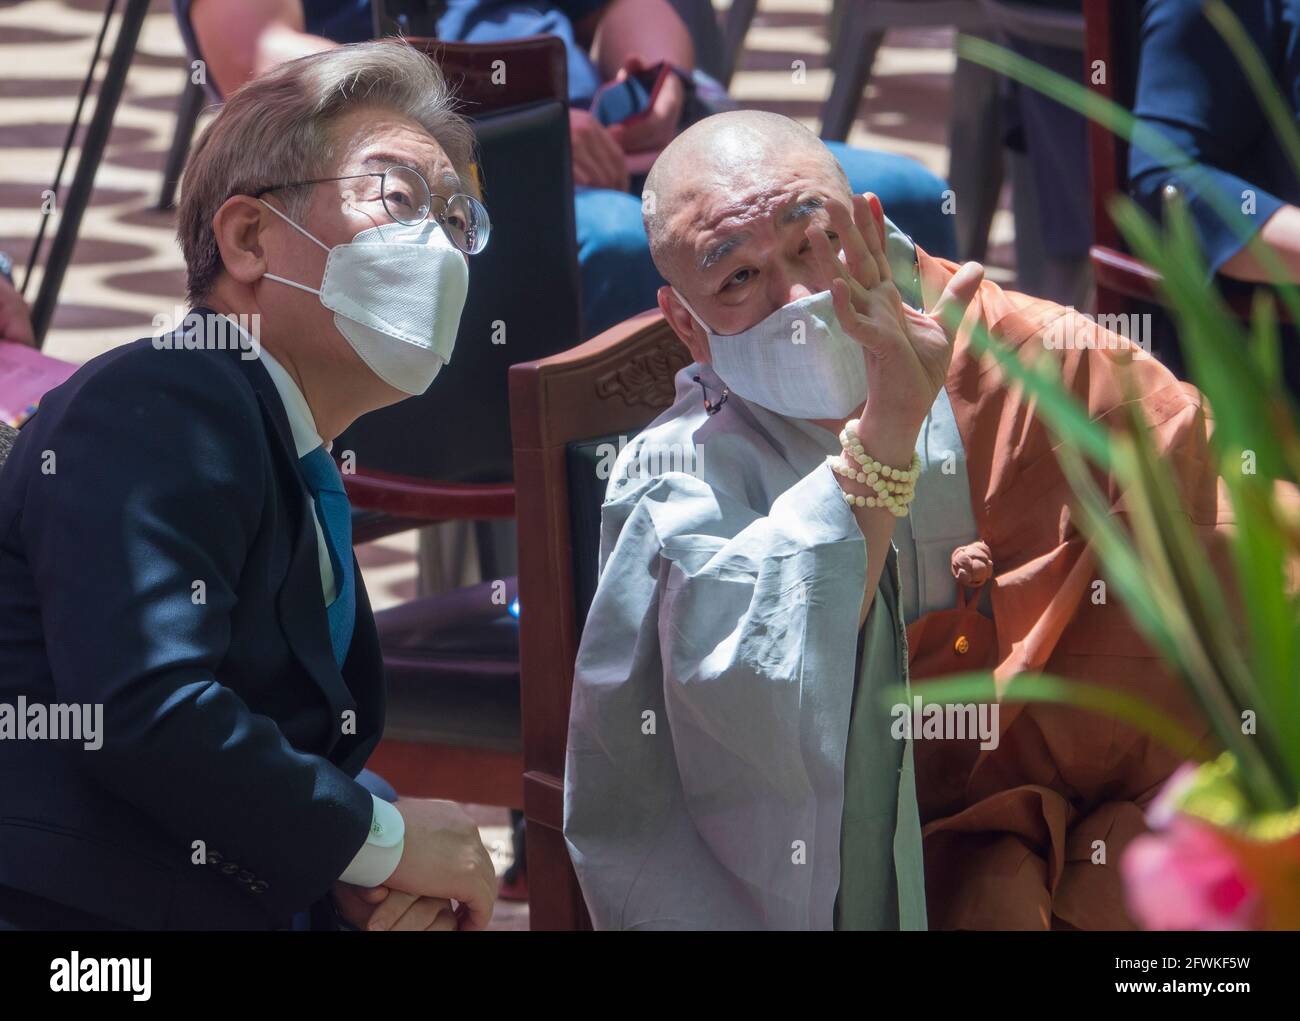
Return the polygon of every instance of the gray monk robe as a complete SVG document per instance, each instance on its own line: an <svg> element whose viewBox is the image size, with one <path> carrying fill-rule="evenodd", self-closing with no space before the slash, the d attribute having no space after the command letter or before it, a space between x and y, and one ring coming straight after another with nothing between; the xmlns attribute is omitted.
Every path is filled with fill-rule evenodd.
<svg viewBox="0 0 1300 1021"><path fill-rule="evenodd" d="M722 385L708 367L693 365L677 375L677 403L624 449L614 468L602 517L601 576L576 663L566 770L565 833L590 912L597 928L831 928L841 876L841 834L847 792L854 803L894 806L885 825L859 825L849 836L870 846L866 860L887 866L864 883L878 922L924 927L922 857L910 744L892 739L887 715L874 711L870 690L906 679L904 640L895 600L875 600L866 626L864 654L856 656L866 565L865 539L824 458L837 443L829 433L809 423L786 419L732 396L715 417L705 414L695 374L716 394ZM846 747L863 743L874 748L846 784ZM873 731L849 737L855 686L864 692L853 719ZM896 909L881 911L890 884L898 892ZM841 912L858 920L864 913L855 902ZM886 565L897 592L895 558Z"/></svg>
<svg viewBox="0 0 1300 1021"><path fill-rule="evenodd" d="M576 663L565 783L565 835L594 924L599 928L925 928L926 918L911 742L895 740L878 692L906 680L907 651L899 604L910 616L950 607L956 595L948 560L953 546L976 538L963 450L947 395L941 391L917 441L923 467L911 518L902 520L866 624L857 628L866 570L865 540L824 459L840 449L835 436L811 423L783 418L732 394L714 417L705 412L697 374L716 401L723 385L709 367L693 364L677 375L675 404L624 449L612 473L602 517L601 576ZM889 250L905 299L918 304L910 246L894 231Z"/></svg>

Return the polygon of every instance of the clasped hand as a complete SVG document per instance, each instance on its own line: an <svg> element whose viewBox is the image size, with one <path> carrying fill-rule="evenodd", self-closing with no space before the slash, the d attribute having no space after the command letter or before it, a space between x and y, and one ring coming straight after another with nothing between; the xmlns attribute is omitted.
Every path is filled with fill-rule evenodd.
<svg viewBox="0 0 1300 1021"><path fill-rule="evenodd" d="M369 888L336 882L333 889L335 905L344 919L357 928L372 931L453 931L459 929L459 921L450 900L396 891L384 886Z"/></svg>
<svg viewBox="0 0 1300 1021"><path fill-rule="evenodd" d="M497 894L496 872L473 819L456 803L434 799L400 799L394 804L406 824L401 861L383 886L368 889L337 882L333 891L336 904L344 918L361 929L477 930L486 928L491 918Z"/></svg>

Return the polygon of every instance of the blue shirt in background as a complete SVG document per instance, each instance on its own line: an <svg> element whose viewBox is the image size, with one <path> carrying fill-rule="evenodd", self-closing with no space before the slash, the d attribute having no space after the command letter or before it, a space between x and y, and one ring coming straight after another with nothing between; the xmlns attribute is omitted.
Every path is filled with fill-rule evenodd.
<svg viewBox="0 0 1300 1021"><path fill-rule="evenodd" d="M1142 121L1155 127L1205 167L1209 180L1199 184L1186 174L1166 168L1159 160L1134 146L1129 152L1130 193L1153 215L1159 216L1163 186L1175 183L1183 193L1212 272L1217 272L1281 206L1300 202L1300 183L1237 61L1218 32L1202 14L1200 0L1148 0L1141 14L1141 54L1134 112ZM1293 113L1300 111L1300 0L1227 0L1229 5L1261 52ZM1235 213L1235 226L1225 222L1206 198L1207 183L1222 190Z"/></svg>
<svg viewBox="0 0 1300 1021"><path fill-rule="evenodd" d="M450 41L485 43L542 34L556 35L564 41L568 57L568 77L570 101L582 105L589 102L601 80L584 47L575 39L574 24L606 5L610 0L447 0L447 10L438 23L438 37ZM370 0L303 0L306 31L342 43L364 41L373 38L373 24Z"/></svg>

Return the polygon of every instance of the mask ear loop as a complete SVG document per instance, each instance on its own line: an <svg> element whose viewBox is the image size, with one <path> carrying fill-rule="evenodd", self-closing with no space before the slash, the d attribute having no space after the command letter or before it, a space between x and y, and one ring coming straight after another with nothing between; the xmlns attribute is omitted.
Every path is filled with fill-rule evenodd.
<svg viewBox="0 0 1300 1021"><path fill-rule="evenodd" d="M678 299L694 320L707 335L711 335L712 331L708 325L701 319L687 300L681 294L676 288L672 288L673 293Z"/></svg>
<svg viewBox="0 0 1300 1021"><path fill-rule="evenodd" d="M692 380L701 386L706 413L710 416L716 415L728 399L730 392L725 386L717 403L712 402L708 395L708 388L700 376L696 375ZM695 321L708 336L712 336L712 331L699 317L689 303L674 287L672 291Z"/></svg>
<svg viewBox="0 0 1300 1021"><path fill-rule="evenodd" d="M328 253L332 249L295 222L285 214L272 205L259 198L261 203L296 230L312 241ZM294 287L319 296L322 291L268 272L263 275L269 279Z"/></svg>

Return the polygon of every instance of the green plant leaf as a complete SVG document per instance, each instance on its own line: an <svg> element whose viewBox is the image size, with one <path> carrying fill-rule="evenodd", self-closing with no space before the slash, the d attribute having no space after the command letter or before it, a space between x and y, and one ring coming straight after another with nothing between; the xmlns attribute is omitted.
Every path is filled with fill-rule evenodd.
<svg viewBox="0 0 1300 1021"><path fill-rule="evenodd" d="M1215 753L1178 723L1145 700L1122 691L1086 682L1074 681L1048 674L1025 674L1016 676L1005 684L999 697L992 673L963 674L915 682L909 687L902 685L889 686L882 694L882 705L888 709L898 705L913 706L912 698L920 697L923 705L936 704L1057 703L1119 719L1159 741L1181 756L1203 762Z"/></svg>

